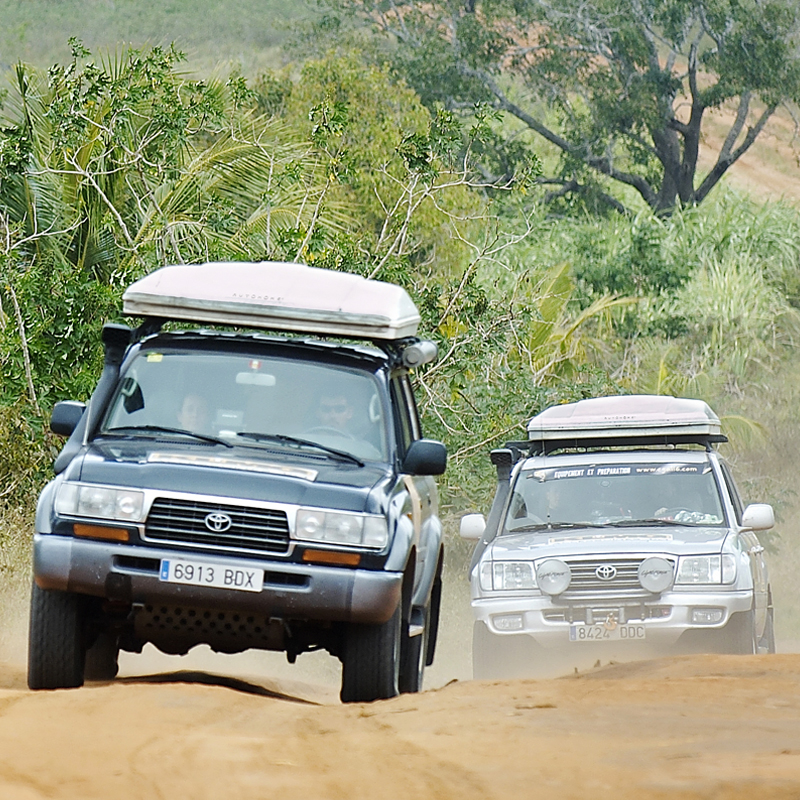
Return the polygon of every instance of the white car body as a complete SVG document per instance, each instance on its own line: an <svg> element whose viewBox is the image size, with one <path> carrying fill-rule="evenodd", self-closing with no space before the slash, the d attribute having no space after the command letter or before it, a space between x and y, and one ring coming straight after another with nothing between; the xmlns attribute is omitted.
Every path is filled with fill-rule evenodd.
<svg viewBox="0 0 800 800"><path fill-rule="evenodd" d="M711 445L720 440L718 419L704 402L639 396L603 398L549 409L530 422L531 441L492 453L498 469L498 492L487 522L478 514L462 519L462 536L479 539L470 576L474 623L473 662L475 678L532 673L554 651L583 656L603 653L618 657L641 652L739 652L774 651L773 615L767 568L756 530L773 527L772 507L760 504L743 509L729 469ZM692 445L687 439L696 439L705 449Z"/></svg>

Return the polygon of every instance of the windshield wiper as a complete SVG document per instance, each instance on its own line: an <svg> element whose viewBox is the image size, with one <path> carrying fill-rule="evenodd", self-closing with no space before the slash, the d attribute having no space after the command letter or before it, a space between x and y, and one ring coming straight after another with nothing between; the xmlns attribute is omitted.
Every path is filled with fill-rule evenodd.
<svg viewBox="0 0 800 800"><path fill-rule="evenodd" d="M568 529L597 528L605 527L604 524L585 522L545 522L541 523L533 523L507 529L509 533L514 533L522 531L543 530Z"/></svg>
<svg viewBox="0 0 800 800"><path fill-rule="evenodd" d="M112 428L102 431L99 435L103 436L114 435L133 437L137 432L154 433L166 433L183 435L192 437L199 440L222 445L229 448L234 447L231 443L220 438L208 435L196 433L185 429L154 425L142 425L140 426L124 426Z"/></svg>
<svg viewBox="0 0 800 800"><path fill-rule="evenodd" d="M677 521L671 519L649 518L647 519L624 519L606 523L609 527L647 527L670 526L691 526L699 523Z"/></svg>
<svg viewBox="0 0 800 800"><path fill-rule="evenodd" d="M291 436L279 434L272 434L257 432L238 432L236 436L257 441L269 441L287 445L291 445L314 448L348 461L361 467L365 466L364 462L350 453L309 440Z"/></svg>

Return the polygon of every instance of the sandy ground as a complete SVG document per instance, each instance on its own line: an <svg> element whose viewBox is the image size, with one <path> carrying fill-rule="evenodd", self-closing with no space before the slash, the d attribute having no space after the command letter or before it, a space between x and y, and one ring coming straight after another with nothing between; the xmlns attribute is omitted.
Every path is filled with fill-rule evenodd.
<svg viewBox="0 0 800 800"><path fill-rule="evenodd" d="M7 665L0 671L0 796L5 800L37 800L41 798L275 798L419 798L482 798L614 798L716 798L800 798L800 655L677 657L609 666L556 679L503 682L455 681L439 689L370 704L340 705L323 689L316 698L309 687L293 693L291 685L257 678L245 681L196 672L133 676L76 690L30 693L24 687L24 673Z"/></svg>
<svg viewBox="0 0 800 800"><path fill-rule="evenodd" d="M589 668L555 678L501 682L469 681L469 644L455 623L422 693L369 704L342 705L338 701L339 664L322 653L302 657L292 668L277 654L251 653L224 657L199 647L183 658L163 656L148 647L141 656L122 654L120 679L87 685L81 689L31 693L25 685L24 640L6 635L0 660L0 800L203 799L361 800L381 798L427 800L513 798L618 800L711 798L715 800L800 798L800 655L718 656L679 656Z"/></svg>

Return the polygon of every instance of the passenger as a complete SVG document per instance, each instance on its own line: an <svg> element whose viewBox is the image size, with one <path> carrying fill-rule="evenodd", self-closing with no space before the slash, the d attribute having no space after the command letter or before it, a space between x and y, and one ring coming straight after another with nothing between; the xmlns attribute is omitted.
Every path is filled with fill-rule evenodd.
<svg viewBox="0 0 800 800"><path fill-rule="evenodd" d="M206 400L200 394L188 394L185 397L177 416L179 427L185 430L196 432L203 432L207 430L209 419L208 405Z"/></svg>

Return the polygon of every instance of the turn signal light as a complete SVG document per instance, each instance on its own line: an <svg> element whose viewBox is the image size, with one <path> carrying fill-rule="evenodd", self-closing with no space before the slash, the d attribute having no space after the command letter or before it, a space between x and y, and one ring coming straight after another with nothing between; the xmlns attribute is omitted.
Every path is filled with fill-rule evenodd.
<svg viewBox="0 0 800 800"><path fill-rule="evenodd" d="M361 555L357 553L334 551L315 550L307 549L303 554L303 561L308 562L346 566L359 566Z"/></svg>
<svg viewBox="0 0 800 800"><path fill-rule="evenodd" d="M129 542L129 532L125 529L77 523L76 522L73 526L74 535L79 537L100 539L121 542Z"/></svg>

